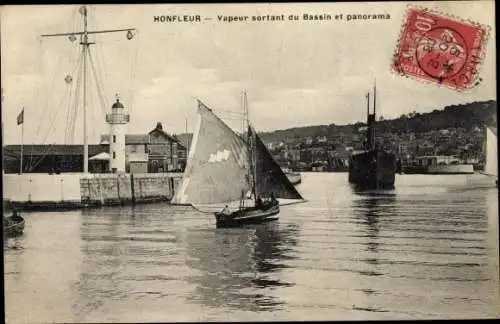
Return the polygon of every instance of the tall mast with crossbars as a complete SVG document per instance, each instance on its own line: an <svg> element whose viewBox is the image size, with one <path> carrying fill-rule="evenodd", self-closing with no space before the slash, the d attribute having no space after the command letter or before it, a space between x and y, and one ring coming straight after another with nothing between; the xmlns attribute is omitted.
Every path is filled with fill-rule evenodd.
<svg viewBox="0 0 500 324"><path fill-rule="evenodd" d="M127 39L133 39L133 33L131 33L137 29L133 28L89 31L87 28L87 23L88 17L87 12L87 6L81 6L79 12L83 17L84 27L83 31L77 32L47 34L41 35L42 38L53 37L69 36L70 40L78 35L80 36L80 45L82 45L83 75L83 126L84 148L84 173L88 173L88 142L87 109L86 104L87 106L87 58L90 54L89 47L95 42L89 42L89 35L94 34L101 34L119 32L127 32Z"/></svg>

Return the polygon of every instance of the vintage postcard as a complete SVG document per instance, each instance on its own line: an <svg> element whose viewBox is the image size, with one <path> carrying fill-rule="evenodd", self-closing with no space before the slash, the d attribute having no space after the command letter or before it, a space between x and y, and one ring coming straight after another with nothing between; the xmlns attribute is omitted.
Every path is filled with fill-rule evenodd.
<svg viewBox="0 0 500 324"><path fill-rule="evenodd" d="M469 1L201 4L31 5L0 6L3 229L5 320L9 323L108 323L131 322L457 319L496 318L500 316L499 270L496 39L494 0Z"/></svg>

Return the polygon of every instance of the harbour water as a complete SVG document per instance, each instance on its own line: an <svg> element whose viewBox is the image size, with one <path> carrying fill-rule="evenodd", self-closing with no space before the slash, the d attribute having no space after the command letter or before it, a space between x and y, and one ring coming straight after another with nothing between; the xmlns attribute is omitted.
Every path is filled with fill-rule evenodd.
<svg viewBox="0 0 500 324"><path fill-rule="evenodd" d="M497 189L470 186L472 176L437 176L405 175L397 176L395 191L358 195L347 185L347 173L304 173L298 189L308 201L304 203L282 207L279 221L240 229L215 229L214 217L183 206L160 204L54 213L23 213L27 223L24 235L4 241L5 287L5 314L7 323L39 322L125 322L303 320L495 318L500 315Z"/></svg>

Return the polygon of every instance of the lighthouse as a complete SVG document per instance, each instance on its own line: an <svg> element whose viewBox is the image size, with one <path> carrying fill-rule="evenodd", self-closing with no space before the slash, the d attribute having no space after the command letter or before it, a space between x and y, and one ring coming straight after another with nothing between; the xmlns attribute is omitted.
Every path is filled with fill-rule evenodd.
<svg viewBox="0 0 500 324"><path fill-rule="evenodd" d="M111 108L111 113L106 114L106 121L110 126L110 130L109 149L110 147L109 156L109 170L114 173L121 172L125 172L125 161L126 157L125 148L125 136L126 126L130 119L130 115L125 112L125 108L119 100L118 94Z"/></svg>

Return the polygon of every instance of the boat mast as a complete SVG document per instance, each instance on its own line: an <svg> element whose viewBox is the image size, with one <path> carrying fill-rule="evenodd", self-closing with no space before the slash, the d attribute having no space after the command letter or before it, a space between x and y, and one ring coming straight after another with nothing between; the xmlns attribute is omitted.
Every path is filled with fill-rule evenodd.
<svg viewBox="0 0 500 324"><path fill-rule="evenodd" d="M373 104L373 115L372 134L372 138L373 144L372 142L372 146L374 149L376 145L376 141L375 139L376 135L375 131L376 117L376 79L375 79L374 83L374 87Z"/></svg>
<svg viewBox="0 0 500 324"><path fill-rule="evenodd" d="M370 117L370 92L368 91L366 95L367 101L367 135L365 148L366 150L370 150L371 148L372 136L371 132Z"/></svg>
<svg viewBox="0 0 500 324"><path fill-rule="evenodd" d="M2 145L2 152L4 152L4 134L3 119L1 123L2 131L1 135L2 139L1 138ZM2 109L4 96L3 95L3 88L1 88L1 92L0 111L4 111ZM5 158L2 158L1 167L2 165L2 175L5 174L5 170L4 163Z"/></svg>
<svg viewBox="0 0 500 324"><path fill-rule="evenodd" d="M95 42L89 42L88 37L89 34L98 34L127 31L127 39L132 39L133 37L132 31L136 30L133 28L93 31L88 31L88 27L87 12L88 14L87 6L80 7L79 12L83 17L84 27L83 31L79 32L48 34L41 35L42 38L47 37L52 37L69 36L70 40L76 36L74 35L80 35L80 45L82 45L83 76L83 129L84 155L83 160L84 168L83 172L88 174L88 140L87 105L87 56L90 56L89 46Z"/></svg>
<svg viewBox="0 0 500 324"><path fill-rule="evenodd" d="M256 155L255 148L255 137L251 128L249 121L249 114L247 96L246 91L243 91L242 98L243 99L244 121L247 125L247 141L249 164L249 170L248 175L251 182L251 187L252 185L251 191L254 195L254 199L258 198L257 197L256 184L256 166L255 159Z"/></svg>
<svg viewBox="0 0 500 324"><path fill-rule="evenodd" d="M88 173L88 153L87 116L86 102L87 98L86 92L87 90L86 84L87 68L87 54L90 44L88 41L87 20L87 7L82 7L80 11L84 18L84 33L80 43L82 46L83 73L83 126L84 148L84 155L83 159L84 165L84 173Z"/></svg>

